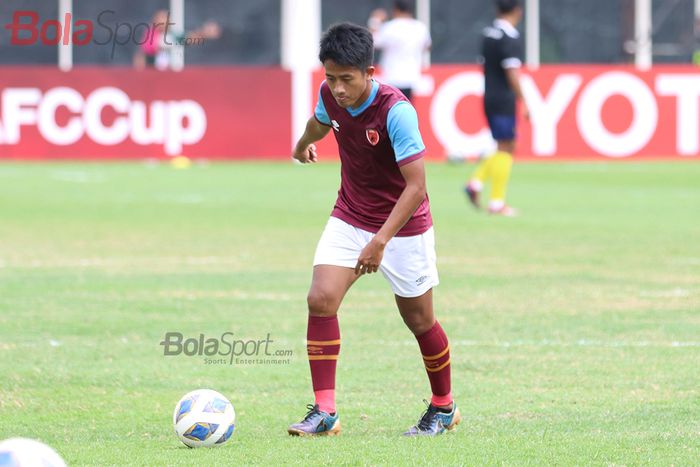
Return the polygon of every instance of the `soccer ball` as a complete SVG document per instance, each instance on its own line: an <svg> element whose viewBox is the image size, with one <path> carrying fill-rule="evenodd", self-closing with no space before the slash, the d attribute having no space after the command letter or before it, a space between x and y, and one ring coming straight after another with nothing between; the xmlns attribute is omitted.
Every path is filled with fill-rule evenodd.
<svg viewBox="0 0 700 467"><path fill-rule="evenodd" d="M34 440L23 438L11 438L0 442L0 466L5 467L31 467L35 466L56 467L67 467L62 458L50 447L40 442Z"/></svg>
<svg viewBox="0 0 700 467"><path fill-rule="evenodd" d="M215 391L207 389L200 389L188 393L176 404L173 416L173 421L176 434L183 443L191 448L220 446L230 438L234 430L235 412L233 406L226 397Z"/></svg>

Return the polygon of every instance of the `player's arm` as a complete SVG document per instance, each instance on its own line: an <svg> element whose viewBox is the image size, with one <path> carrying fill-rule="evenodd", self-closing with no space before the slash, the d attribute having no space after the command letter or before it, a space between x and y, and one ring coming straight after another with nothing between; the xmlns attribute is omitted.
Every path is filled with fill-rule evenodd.
<svg viewBox="0 0 700 467"><path fill-rule="evenodd" d="M425 149L418 127L417 115L414 108L405 101L396 105L390 110L387 121L387 127L400 171L406 183L405 187L387 219L379 230L360 254L354 271L358 274L377 272L382 259L384 249L388 243L408 221L426 197L426 186L424 162L422 157Z"/></svg>
<svg viewBox="0 0 700 467"><path fill-rule="evenodd" d="M408 221L426 197L426 188L424 163L422 157L400 167L400 171L406 182L406 186L389 216L381 228L363 249L359 256L355 269L356 274L372 273L377 272L383 256L384 249L388 243Z"/></svg>
<svg viewBox="0 0 700 467"><path fill-rule="evenodd" d="M502 50L503 58L500 64L504 70L509 86L513 91L517 100L522 103L523 112L525 117L529 119L529 114L526 101L524 100L520 83L520 69L522 65L520 44L517 40L505 39Z"/></svg>
<svg viewBox="0 0 700 467"><path fill-rule="evenodd" d="M426 186L424 162L422 157L407 164L400 166L399 169L406 183L405 187L396 204L382 227L375 236L378 242L384 247L408 221L426 197Z"/></svg>
<svg viewBox="0 0 700 467"><path fill-rule="evenodd" d="M308 120L304 133L299 140L296 145L293 152L293 158L302 163L313 163L317 161L317 156L315 142L320 140L326 136L330 130L329 126L324 125L318 121L316 117L313 117Z"/></svg>
<svg viewBox="0 0 700 467"><path fill-rule="evenodd" d="M424 30L425 37L424 44L424 52L427 52L432 50L432 38L429 31L428 32L427 26Z"/></svg>
<svg viewBox="0 0 700 467"><path fill-rule="evenodd" d="M529 118L529 113L527 107L526 101L523 97L522 91L520 83L520 68L506 68L505 72L508 83L515 95L517 100L521 101L523 106L525 116Z"/></svg>
<svg viewBox="0 0 700 467"><path fill-rule="evenodd" d="M320 140L326 136L330 130L332 122L325 108L321 92L319 89L317 104L313 115L307 122L304 133L299 140L296 145L293 152L293 158L302 163L313 163L317 161L316 147L313 143ZM321 84L321 90L325 83Z"/></svg>
<svg viewBox="0 0 700 467"><path fill-rule="evenodd" d="M426 188L424 162L422 158L418 158L410 163L400 166L401 173L406 182L406 185L396 204L384 224L362 251L358 259L355 269L356 274L372 273L377 272L383 256L384 249L388 243L408 221L426 197Z"/></svg>

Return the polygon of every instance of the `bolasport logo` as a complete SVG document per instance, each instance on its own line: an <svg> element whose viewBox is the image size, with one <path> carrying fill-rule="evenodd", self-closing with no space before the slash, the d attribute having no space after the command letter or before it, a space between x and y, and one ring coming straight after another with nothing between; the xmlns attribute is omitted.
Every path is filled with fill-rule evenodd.
<svg viewBox="0 0 700 467"><path fill-rule="evenodd" d="M270 345L274 343L269 332L264 339L237 339L232 331L227 331L215 337L202 334L186 337L183 333L175 331L167 331L159 345L163 346L163 355L167 357L172 356L181 356L201 358L206 365L219 364L226 364L230 365L237 364L247 365L254 364L289 364L294 352L290 349L275 349Z"/></svg>
<svg viewBox="0 0 700 467"><path fill-rule="evenodd" d="M104 10L98 14L95 21L88 19L73 19L72 13L66 13L62 19L50 19L42 21L38 12L27 10L18 10L13 12L12 22L3 26L11 32L10 45L25 46L40 44L49 46L64 45L84 46L91 43L102 46L109 46L111 50L110 57L114 59L114 54L117 47L132 44L139 46L154 40L155 31L163 31L158 37L162 38L163 46L171 46L176 45L185 46L200 45L206 40L202 37L187 37L177 38L169 33L170 28L176 24L170 21L170 11L164 21L151 23L143 22L136 23L117 21L117 13L113 10Z"/></svg>
<svg viewBox="0 0 700 467"><path fill-rule="evenodd" d="M204 108L195 100L166 101L154 100L149 103L131 99L127 93L116 87L107 86L97 88L85 96L71 87L54 87L44 92L38 88L25 87L5 88L0 94L0 144L15 145L21 143L22 126L34 126L45 140L56 145L71 145L86 137L98 145L117 145L129 140L139 145L162 144L167 155L179 155L184 145L196 144L205 136L207 125L207 118ZM102 114L111 114L111 118L105 122Z"/></svg>

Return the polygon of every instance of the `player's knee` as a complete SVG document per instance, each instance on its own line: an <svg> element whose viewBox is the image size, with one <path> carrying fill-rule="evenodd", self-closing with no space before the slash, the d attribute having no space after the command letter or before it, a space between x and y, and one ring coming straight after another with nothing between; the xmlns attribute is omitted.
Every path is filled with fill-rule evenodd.
<svg viewBox="0 0 700 467"><path fill-rule="evenodd" d="M413 334L417 336L423 334L431 329L434 324L433 320L427 318L420 315L413 315L411 316L404 316L403 318L404 322L409 329Z"/></svg>
<svg viewBox="0 0 700 467"><path fill-rule="evenodd" d="M425 309L419 307L413 308L404 308L400 312L404 322L411 332L415 335L420 335L428 331L434 324L435 319L433 314Z"/></svg>
<svg viewBox="0 0 700 467"><path fill-rule="evenodd" d="M498 150L501 151L513 154L515 147L515 142L512 140L500 140L502 141L498 141Z"/></svg>
<svg viewBox="0 0 700 467"><path fill-rule="evenodd" d="M337 307L334 300L328 294L323 291L311 289L307 297L307 301L309 314L313 316L330 316L335 315L337 311Z"/></svg>

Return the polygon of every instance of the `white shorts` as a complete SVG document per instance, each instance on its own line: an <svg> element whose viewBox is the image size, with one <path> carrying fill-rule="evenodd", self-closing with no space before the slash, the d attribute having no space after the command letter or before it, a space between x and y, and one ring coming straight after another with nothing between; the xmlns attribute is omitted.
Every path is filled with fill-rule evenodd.
<svg viewBox="0 0 700 467"><path fill-rule="evenodd" d="M390 284L394 293L399 296L408 298L420 296L439 283L436 261L434 231L432 227L423 234L414 236L392 238L385 248L383 258L379 269ZM313 265L330 265L354 268L362 249L367 245L374 235L373 233L357 228L335 217L330 217L317 246Z"/></svg>

